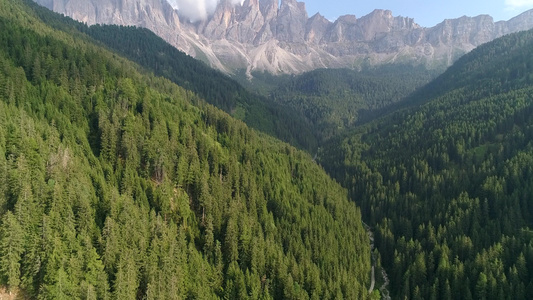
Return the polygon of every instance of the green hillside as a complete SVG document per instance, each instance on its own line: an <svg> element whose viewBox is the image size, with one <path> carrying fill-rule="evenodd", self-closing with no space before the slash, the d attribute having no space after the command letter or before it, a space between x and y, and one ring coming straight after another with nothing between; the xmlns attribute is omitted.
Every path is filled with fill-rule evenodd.
<svg viewBox="0 0 533 300"><path fill-rule="evenodd" d="M368 238L362 226L360 212L347 197L347 192L336 183L305 153L275 139L249 129L246 125L203 101L199 96L167 80L147 74L137 65L94 44L91 38L75 30L56 30L35 17L35 10L20 0L0 0L0 286L31 299L363 299L368 297L370 266Z"/></svg>
<svg viewBox="0 0 533 300"><path fill-rule="evenodd" d="M266 98L250 92L228 76L181 52L148 29L133 27L110 25L100 25L88 26L43 8L34 3L28 3L37 17L56 29L67 32L81 31L113 51L122 55L156 75L164 77L184 88L193 92L209 103L223 110L236 118L245 122L248 126L279 138L302 149L315 152L317 146L317 139L310 123L297 111L287 106L273 102Z"/></svg>
<svg viewBox="0 0 533 300"><path fill-rule="evenodd" d="M533 214L533 39L533 30L507 36L482 46L462 58L444 74L406 100L407 107L357 129L350 134L332 143L323 153L322 162L350 191L351 196L359 201L365 221L373 227L382 263L389 275L393 299L529 299L533 293Z"/></svg>
<svg viewBox="0 0 533 300"><path fill-rule="evenodd" d="M419 89L394 108L398 109L424 103L429 99L437 98L453 91L463 89L471 92L484 93L483 95L477 95L477 97L487 96L530 86L533 79L531 71L533 67L533 61L528 46L530 44L528 39L519 34L513 34L491 42L487 45L480 46L461 58L445 72L430 83Z"/></svg>
<svg viewBox="0 0 533 300"><path fill-rule="evenodd" d="M320 141L324 141L354 127L356 123L370 120L379 115L381 111L401 101L407 96L418 88L426 84L437 75L438 70L429 71L422 66L415 67L408 65L386 65L377 67L367 67L360 71L345 69L322 69L311 71L282 82L270 93L270 97L276 102L290 107L306 116L310 123L314 124Z"/></svg>
<svg viewBox="0 0 533 300"><path fill-rule="evenodd" d="M243 121L249 126L274 136L308 151L315 151L318 143L310 125L298 111L250 92L229 77L207 66L202 62L191 57L178 50L147 29L106 25L108 26L94 26L82 28L84 32L135 62L152 71L157 75L167 78L179 85L196 93L213 105L229 113L234 117Z"/></svg>

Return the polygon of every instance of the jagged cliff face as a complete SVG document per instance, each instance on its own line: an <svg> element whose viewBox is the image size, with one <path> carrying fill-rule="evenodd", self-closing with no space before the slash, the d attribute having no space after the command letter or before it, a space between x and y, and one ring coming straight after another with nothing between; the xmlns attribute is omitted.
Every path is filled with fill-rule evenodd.
<svg viewBox="0 0 533 300"><path fill-rule="evenodd" d="M376 10L369 15L358 18L352 15L343 16L332 22L317 14L309 18L304 3L293 0L281 0L281 6L277 0L246 0L240 5L233 5L230 0L221 0L213 14L206 20L192 23L178 14L165 0L34 0L44 6L89 24L99 23L142 26L151 30L181 50L223 71L230 72L240 69L246 69L249 75L252 71L267 71L271 73L299 73L318 68L357 67L363 63L377 64L395 62L411 62L437 66L449 65L458 57L483 43L490 41L505 34L533 28L533 10L505 22L494 22L492 17L484 15L472 18L468 17L444 21L432 28L422 28L410 18L394 17L389 10Z"/></svg>

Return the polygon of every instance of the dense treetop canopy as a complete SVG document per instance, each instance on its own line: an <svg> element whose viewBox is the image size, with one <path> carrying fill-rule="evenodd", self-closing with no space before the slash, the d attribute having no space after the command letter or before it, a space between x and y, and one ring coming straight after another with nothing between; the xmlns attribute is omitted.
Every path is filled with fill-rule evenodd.
<svg viewBox="0 0 533 300"><path fill-rule="evenodd" d="M198 95L165 79L148 74L137 65L99 46L88 36L68 24L49 26L48 22L61 22L62 18L42 22L40 8L29 2L0 0L0 154L0 285L31 298L48 299L332 299L359 299L368 297L370 266L368 238L362 226L360 212L348 198L346 190L327 176L308 154L266 135L250 129L243 123L207 103Z"/></svg>

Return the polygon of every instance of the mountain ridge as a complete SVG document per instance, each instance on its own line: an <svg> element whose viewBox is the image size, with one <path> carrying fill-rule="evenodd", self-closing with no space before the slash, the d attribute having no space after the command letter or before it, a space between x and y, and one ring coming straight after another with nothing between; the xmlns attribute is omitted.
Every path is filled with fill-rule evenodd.
<svg viewBox="0 0 533 300"><path fill-rule="evenodd" d="M507 21L494 22L493 18L487 15L445 20L433 27L427 28L420 26L411 18L392 15L392 11L377 9L368 15L358 18L353 15L345 15L332 22L317 13L309 18L304 3L293 0L282 0L279 6L277 0L246 0L240 5L234 5L229 1L221 1L212 15L203 21L192 22L181 16L167 1L143 0L126 0L120 2L116 0L35 0L37 3L90 25L99 23L104 24L131 25L148 28L182 51L226 73L232 73L237 70L246 69L249 77L253 71L266 71L273 74L296 74L319 68L337 68L344 67L357 68L364 63L377 64L399 62L405 63L424 64L430 67L446 67L462 55L484 43L506 34L533 28L533 9Z"/></svg>

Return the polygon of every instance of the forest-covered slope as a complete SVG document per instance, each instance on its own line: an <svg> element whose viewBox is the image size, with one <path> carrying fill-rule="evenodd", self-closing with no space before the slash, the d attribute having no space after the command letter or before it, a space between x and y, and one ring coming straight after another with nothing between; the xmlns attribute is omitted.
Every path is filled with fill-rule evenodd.
<svg viewBox="0 0 533 300"><path fill-rule="evenodd" d="M462 58L443 75L408 99L410 106L357 129L329 146L322 155L322 164L350 189L350 193L362 208L363 215L375 231L377 248L381 255L381 260L390 277L393 298L404 299L529 299L533 293L533 197L533 51L533 30L507 36L482 46Z"/></svg>
<svg viewBox="0 0 533 300"><path fill-rule="evenodd" d="M381 111L401 101L418 88L428 83L438 74L440 70L428 70L423 66L417 66L396 64L376 67L367 67L358 71L346 69L322 69L311 71L282 82L269 93L272 100L282 105L290 107L304 115L315 127L319 140L323 142L347 130L354 128L356 123L369 120L378 116Z"/></svg>
<svg viewBox="0 0 533 300"><path fill-rule="evenodd" d="M275 139L251 130L244 124L199 99L195 94L164 79L145 74L133 63L92 43L90 38L79 32L53 29L35 17L35 12L20 0L0 0L0 285L33 299L363 299L368 296L370 264L368 238L362 226L360 212L348 199L347 193L304 153Z"/></svg>
<svg viewBox="0 0 533 300"><path fill-rule="evenodd" d="M272 102L268 98L260 96L245 89L236 81L219 71L212 69L202 62L191 57L180 51L149 30L144 28L109 25L99 25L89 26L53 12L34 3L28 3L37 17L58 30L69 32L78 30L88 35L114 51L137 63L157 76L162 76L186 89L198 94L201 98L230 114L234 117L245 122L248 126L279 138L304 150L315 151L317 147L317 138L311 125L300 112L280 103Z"/></svg>
<svg viewBox="0 0 533 300"><path fill-rule="evenodd" d="M470 54L462 57L442 74L430 83L419 89L414 93L402 101L394 108L398 109L424 103L429 99L433 99L456 90L470 90L471 92L482 93L486 96L518 89L529 86L533 80L533 75L531 71L533 63L529 49L529 40L520 34L513 34L474 49Z"/></svg>

